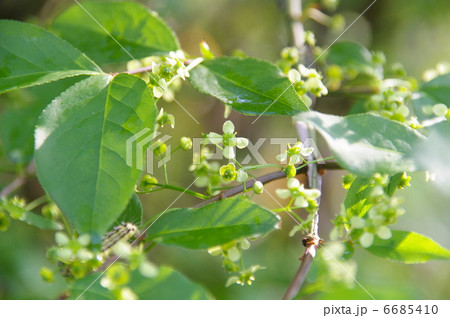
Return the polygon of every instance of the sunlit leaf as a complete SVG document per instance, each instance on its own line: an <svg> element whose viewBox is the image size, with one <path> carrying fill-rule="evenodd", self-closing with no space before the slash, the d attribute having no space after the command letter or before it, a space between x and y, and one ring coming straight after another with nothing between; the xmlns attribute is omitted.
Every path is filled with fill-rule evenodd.
<svg viewBox="0 0 450 318"><path fill-rule="evenodd" d="M432 260L450 260L450 251L446 249L428 237L413 232L401 231L392 231L392 239L384 240L377 238L375 240L371 247L367 248L367 251L377 256L400 262L409 264L414 263L423 263Z"/></svg>
<svg viewBox="0 0 450 318"><path fill-rule="evenodd" d="M224 244L237 239L262 235L270 232L276 228L279 220L273 213L256 204L244 199L234 198L229 198L203 206L199 208L182 208L169 210L156 220L152 225L147 232L147 238L155 242L170 245L176 245L193 249L204 249Z"/></svg>
<svg viewBox="0 0 450 318"><path fill-rule="evenodd" d="M282 75L281 70L271 63L251 58L223 57L216 59L205 61L191 71L190 81L200 92L211 95L220 100L227 105L240 112L249 115L288 115L290 116L303 111L309 111L305 101L301 100L294 88L286 77Z"/></svg>
<svg viewBox="0 0 450 318"><path fill-rule="evenodd" d="M95 234L98 240L121 214L132 196L140 171L126 163L126 141L144 129L152 130L155 124L156 110L151 92L143 80L130 75L123 74L115 77L108 75L94 76L76 84L55 99L43 112L36 129L36 150L35 154L38 177L42 185L69 219L77 231ZM143 150L141 156L146 155Z"/></svg>

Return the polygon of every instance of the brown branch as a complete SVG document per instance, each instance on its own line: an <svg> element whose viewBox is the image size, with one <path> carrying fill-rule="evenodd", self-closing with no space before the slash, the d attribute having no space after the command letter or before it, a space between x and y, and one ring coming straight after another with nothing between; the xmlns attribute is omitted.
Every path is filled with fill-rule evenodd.
<svg viewBox="0 0 450 318"><path fill-rule="evenodd" d="M238 194L244 191L244 186L241 184L228 190L224 191L217 195L192 207L197 208L203 206L207 204L221 200ZM280 179L286 178L286 174L282 171L274 172L256 178L245 183L245 189L249 189L252 188L255 182L259 181L264 184L268 183L275 180ZM329 162L324 164L320 164L317 168L319 173L326 170L336 170L343 169L335 162ZM307 171L307 166L298 166L297 169L297 175L301 174L305 174Z"/></svg>
<svg viewBox="0 0 450 318"><path fill-rule="evenodd" d="M289 287L285 293L282 299L287 300L293 299L297 294L303 284L304 280L305 280L313 259L315 255L317 247L315 246L311 246L305 250L304 255L300 258L301 264L291 283Z"/></svg>
<svg viewBox="0 0 450 318"><path fill-rule="evenodd" d="M300 259L301 263L298 270L285 294L282 299L292 299L297 295L306 277L317 249L321 241L318 235L318 226L319 216L318 212L319 208L316 209L310 232L302 241L306 248L304 254ZM309 56L308 56L306 48L304 44L304 32L303 25L301 21L302 1L300 0L289 0L289 13L291 20L294 43L303 55L304 53L306 65L310 64L307 60ZM322 184L321 174L319 173L317 164L314 161L314 153L307 160L313 162L308 164L306 173L308 178L309 187L321 190ZM311 139L315 140L315 131L309 127L306 123L300 122L296 122L297 133L301 141L304 142L311 138ZM314 108L315 100L314 98L310 109ZM320 204L320 197L317 201L318 207Z"/></svg>
<svg viewBox="0 0 450 318"><path fill-rule="evenodd" d="M28 166L25 171L25 173L21 175L16 177L13 181L4 188L2 190L0 193L0 198L4 198L25 184L26 181L28 176L32 175L35 171L35 167L33 162L28 165Z"/></svg>

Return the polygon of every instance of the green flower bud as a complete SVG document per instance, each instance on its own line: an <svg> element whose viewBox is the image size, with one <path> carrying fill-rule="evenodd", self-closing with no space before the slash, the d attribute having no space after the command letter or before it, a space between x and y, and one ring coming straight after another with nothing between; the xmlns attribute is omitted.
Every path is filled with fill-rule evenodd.
<svg viewBox="0 0 450 318"><path fill-rule="evenodd" d="M347 174L342 177L342 185L344 189L349 189L355 178L355 176L351 174Z"/></svg>
<svg viewBox="0 0 450 318"><path fill-rule="evenodd" d="M143 176L139 184L139 188L145 191L151 190L151 189L156 186L153 184L158 183L158 181L154 176L147 174Z"/></svg>
<svg viewBox="0 0 450 318"><path fill-rule="evenodd" d="M260 194L263 193L264 188L263 184L259 181L256 181L253 186L253 190L256 194Z"/></svg>
<svg viewBox="0 0 450 318"><path fill-rule="evenodd" d="M298 63L299 59L299 52L297 48L293 47L285 47L281 52L281 58L293 64L294 64Z"/></svg>
<svg viewBox="0 0 450 318"><path fill-rule="evenodd" d="M166 144L159 140L155 142L155 147L154 145L153 153L158 156L162 156L166 152L167 146Z"/></svg>
<svg viewBox="0 0 450 318"><path fill-rule="evenodd" d="M48 219L54 220L58 218L60 216L61 212L54 202L47 204L43 207L42 207L41 211L44 217Z"/></svg>
<svg viewBox="0 0 450 318"><path fill-rule="evenodd" d="M48 283L52 283L54 280L54 274L52 270L46 267L42 267L40 271L40 275L43 280Z"/></svg>
<svg viewBox="0 0 450 318"><path fill-rule="evenodd" d="M285 173L287 178L289 179L295 177L296 173L296 169L294 165L287 165L284 170L284 174Z"/></svg>
<svg viewBox="0 0 450 318"><path fill-rule="evenodd" d="M205 59L212 59L214 58L214 54L211 51L208 44L204 41L201 41L200 44L200 51L202 55Z"/></svg>
<svg viewBox="0 0 450 318"><path fill-rule="evenodd" d="M344 16L340 14L336 14L331 17L330 26L331 29L336 32L341 32L345 27L346 22Z"/></svg>
<svg viewBox="0 0 450 318"><path fill-rule="evenodd" d="M400 182L398 186L399 189L403 189L403 188L411 186L409 182L411 179L412 178L405 173L407 172L403 172Z"/></svg>
<svg viewBox="0 0 450 318"><path fill-rule="evenodd" d="M180 147L184 150L188 150L192 148L193 144L192 139L188 137L181 137L180 140L180 144L179 142Z"/></svg>
<svg viewBox="0 0 450 318"><path fill-rule="evenodd" d="M240 269L239 266L227 258L225 258L222 263L223 268L227 271L230 272L239 272Z"/></svg>
<svg viewBox="0 0 450 318"><path fill-rule="evenodd" d="M314 33L310 31L306 31L304 34L305 41L308 45L312 47L315 46L316 41Z"/></svg>
<svg viewBox="0 0 450 318"><path fill-rule="evenodd" d="M377 52L372 52L372 63L377 64L384 65L386 62L386 58L384 53L380 51L375 51Z"/></svg>

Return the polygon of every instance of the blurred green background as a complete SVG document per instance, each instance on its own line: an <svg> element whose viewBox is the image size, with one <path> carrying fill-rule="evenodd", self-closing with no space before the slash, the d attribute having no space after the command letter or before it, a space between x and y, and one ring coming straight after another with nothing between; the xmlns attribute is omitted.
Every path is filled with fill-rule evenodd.
<svg viewBox="0 0 450 318"><path fill-rule="evenodd" d="M206 40L216 55L229 55L236 49L242 49L247 55L274 61L278 59L280 50L291 44L289 28L285 13L286 5L284 1L268 0L150 0L140 2L159 13L176 32L184 49L190 54L199 55L198 42ZM423 71L450 57L450 39L448 33L449 4L447 0L378 0L340 39L360 42L371 49L385 51L388 64L399 61L404 65L408 73L420 79ZM171 265L191 279L205 286L219 299L279 299L289 284L298 266L303 249L300 235L291 238L287 235L295 224L290 218L283 217L282 229L254 242L251 249L244 254L245 264L259 264L267 268L256 273L256 280L252 286L233 286L225 288L227 275L221 267L220 258L209 256L206 251L192 251L174 247L158 246L151 251L149 258L157 264ZM0 299L55 299L65 287L61 279L50 285L41 281L39 271L42 266L49 266L45 256L46 249L54 244L53 233L38 230L15 221L7 232L0 232ZM358 265L357 280L377 299L450 299L450 266L443 261L417 265L405 265L383 260L359 249L354 255ZM450 249L450 216L449 212L450 200L430 183L425 183L424 173L413 174L412 187L397 193L405 199L406 213L393 228L404 230L412 230L430 237ZM159 103L176 117L176 130L165 127L164 131L173 137L169 143L176 145L180 136L198 137L203 132L220 131L223 121L223 105L214 99L198 93L187 83L176 96L200 123L199 126L174 103ZM53 17L72 4L73 0L1 0L0 5L0 18L18 19L47 26ZM262 117L252 126L254 117L246 117L232 111L230 119L234 122L239 136L249 137L254 143L260 137L296 137L296 132L289 118ZM325 281L321 284L313 283L325 265L320 259L314 264L303 293L305 298L322 299L369 299L368 295L356 284L352 289L344 283L346 274L342 273L342 281ZM29 89L0 96L0 117L6 108L28 107L30 111L41 108L69 84L64 83L44 85L42 90ZM324 177L323 197L320 211L321 219L320 235L327 240L331 225L330 221L338 213L345 194L340 182L342 172L328 172ZM169 164L169 181L173 184L187 187L194 179L187 169L193 153L177 153ZM144 204L145 220L167 208L179 194L161 191L141 198ZM345 114L354 101L350 99L326 97L319 100L317 110L329 113ZM346 0L337 10L349 24L373 1ZM304 28L315 31L319 46L326 47L339 35L309 20ZM30 180L20 192L29 202L43 193L36 180ZM260 149L268 162L274 162L279 146L266 144ZM279 207L267 193L258 198L258 202L270 208ZM181 197L172 207L190 206L196 203L195 199ZM275 189L285 185L281 180L266 187L266 192L274 193ZM4 156L0 146L0 166L5 168L13 166ZM1 174L0 189L11 181L11 175ZM34 125L25 123L22 129L32 131ZM237 158L242 160L246 154L244 150ZM322 147L322 155L327 155L326 147Z"/></svg>

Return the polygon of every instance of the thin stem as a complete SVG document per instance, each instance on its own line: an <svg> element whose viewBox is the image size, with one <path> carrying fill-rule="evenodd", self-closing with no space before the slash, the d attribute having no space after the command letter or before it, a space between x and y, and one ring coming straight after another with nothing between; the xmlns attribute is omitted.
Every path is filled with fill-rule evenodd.
<svg viewBox="0 0 450 318"><path fill-rule="evenodd" d="M168 180L167 167L165 162L163 165L163 167L164 179L166 184L169 183Z"/></svg>
<svg viewBox="0 0 450 318"><path fill-rule="evenodd" d="M262 164L260 165L246 166L241 169L245 171L249 170L252 170L266 168L271 167L284 168L284 166L280 164Z"/></svg>
<svg viewBox="0 0 450 318"><path fill-rule="evenodd" d="M191 195L200 199L206 200L210 199L210 196L207 196L203 194L190 190L180 187L168 184L153 183L149 183L149 185L152 185L157 186L163 189L167 189L176 191L184 193ZM159 189L154 189L156 190L140 191L136 191L136 193L141 194L145 194L149 193L154 192Z"/></svg>
<svg viewBox="0 0 450 318"><path fill-rule="evenodd" d="M29 204L25 206L25 210L30 211L31 211L40 205L44 203L48 202L48 199L46 195L45 195L43 196L42 196L29 203Z"/></svg>
<svg viewBox="0 0 450 318"><path fill-rule="evenodd" d="M240 184L228 190L224 191L217 195L212 197L211 198L196 205L193 207L200 207L210 203L218 201L235 195L243 192L244 188L242 184ZM252 179L246 182L245 185L246 189L252 188L255 182L259 181L264 184L268 183L275 180L286 178L286 174L282 171L274 172ZM335 170L342 169L337 163L333 162L329 162L324 164L319 165L318 169L325 170ZM307 166L308 165L304 164L296 167L297 174L305 174L307 170ZM318 159L309 162L320 162L325 159ZM329 159L333 157L327 158Z"/></svg>
<svg viewBox="0 0 450 318"><path fill-rule="evenodd" d="M175 153L177 150L181 149L181 147L179 144L178 146L174 148L171 152L171 155Z"/></svg>
<svg viewBox="0 0 450 318"><path fill-rule="evenodd" d="M70 226L69 225L68 221L64 214L65 213L60 213L62 222L63 222L64 227L66 231L70 238L73 234Z"/></svg>

